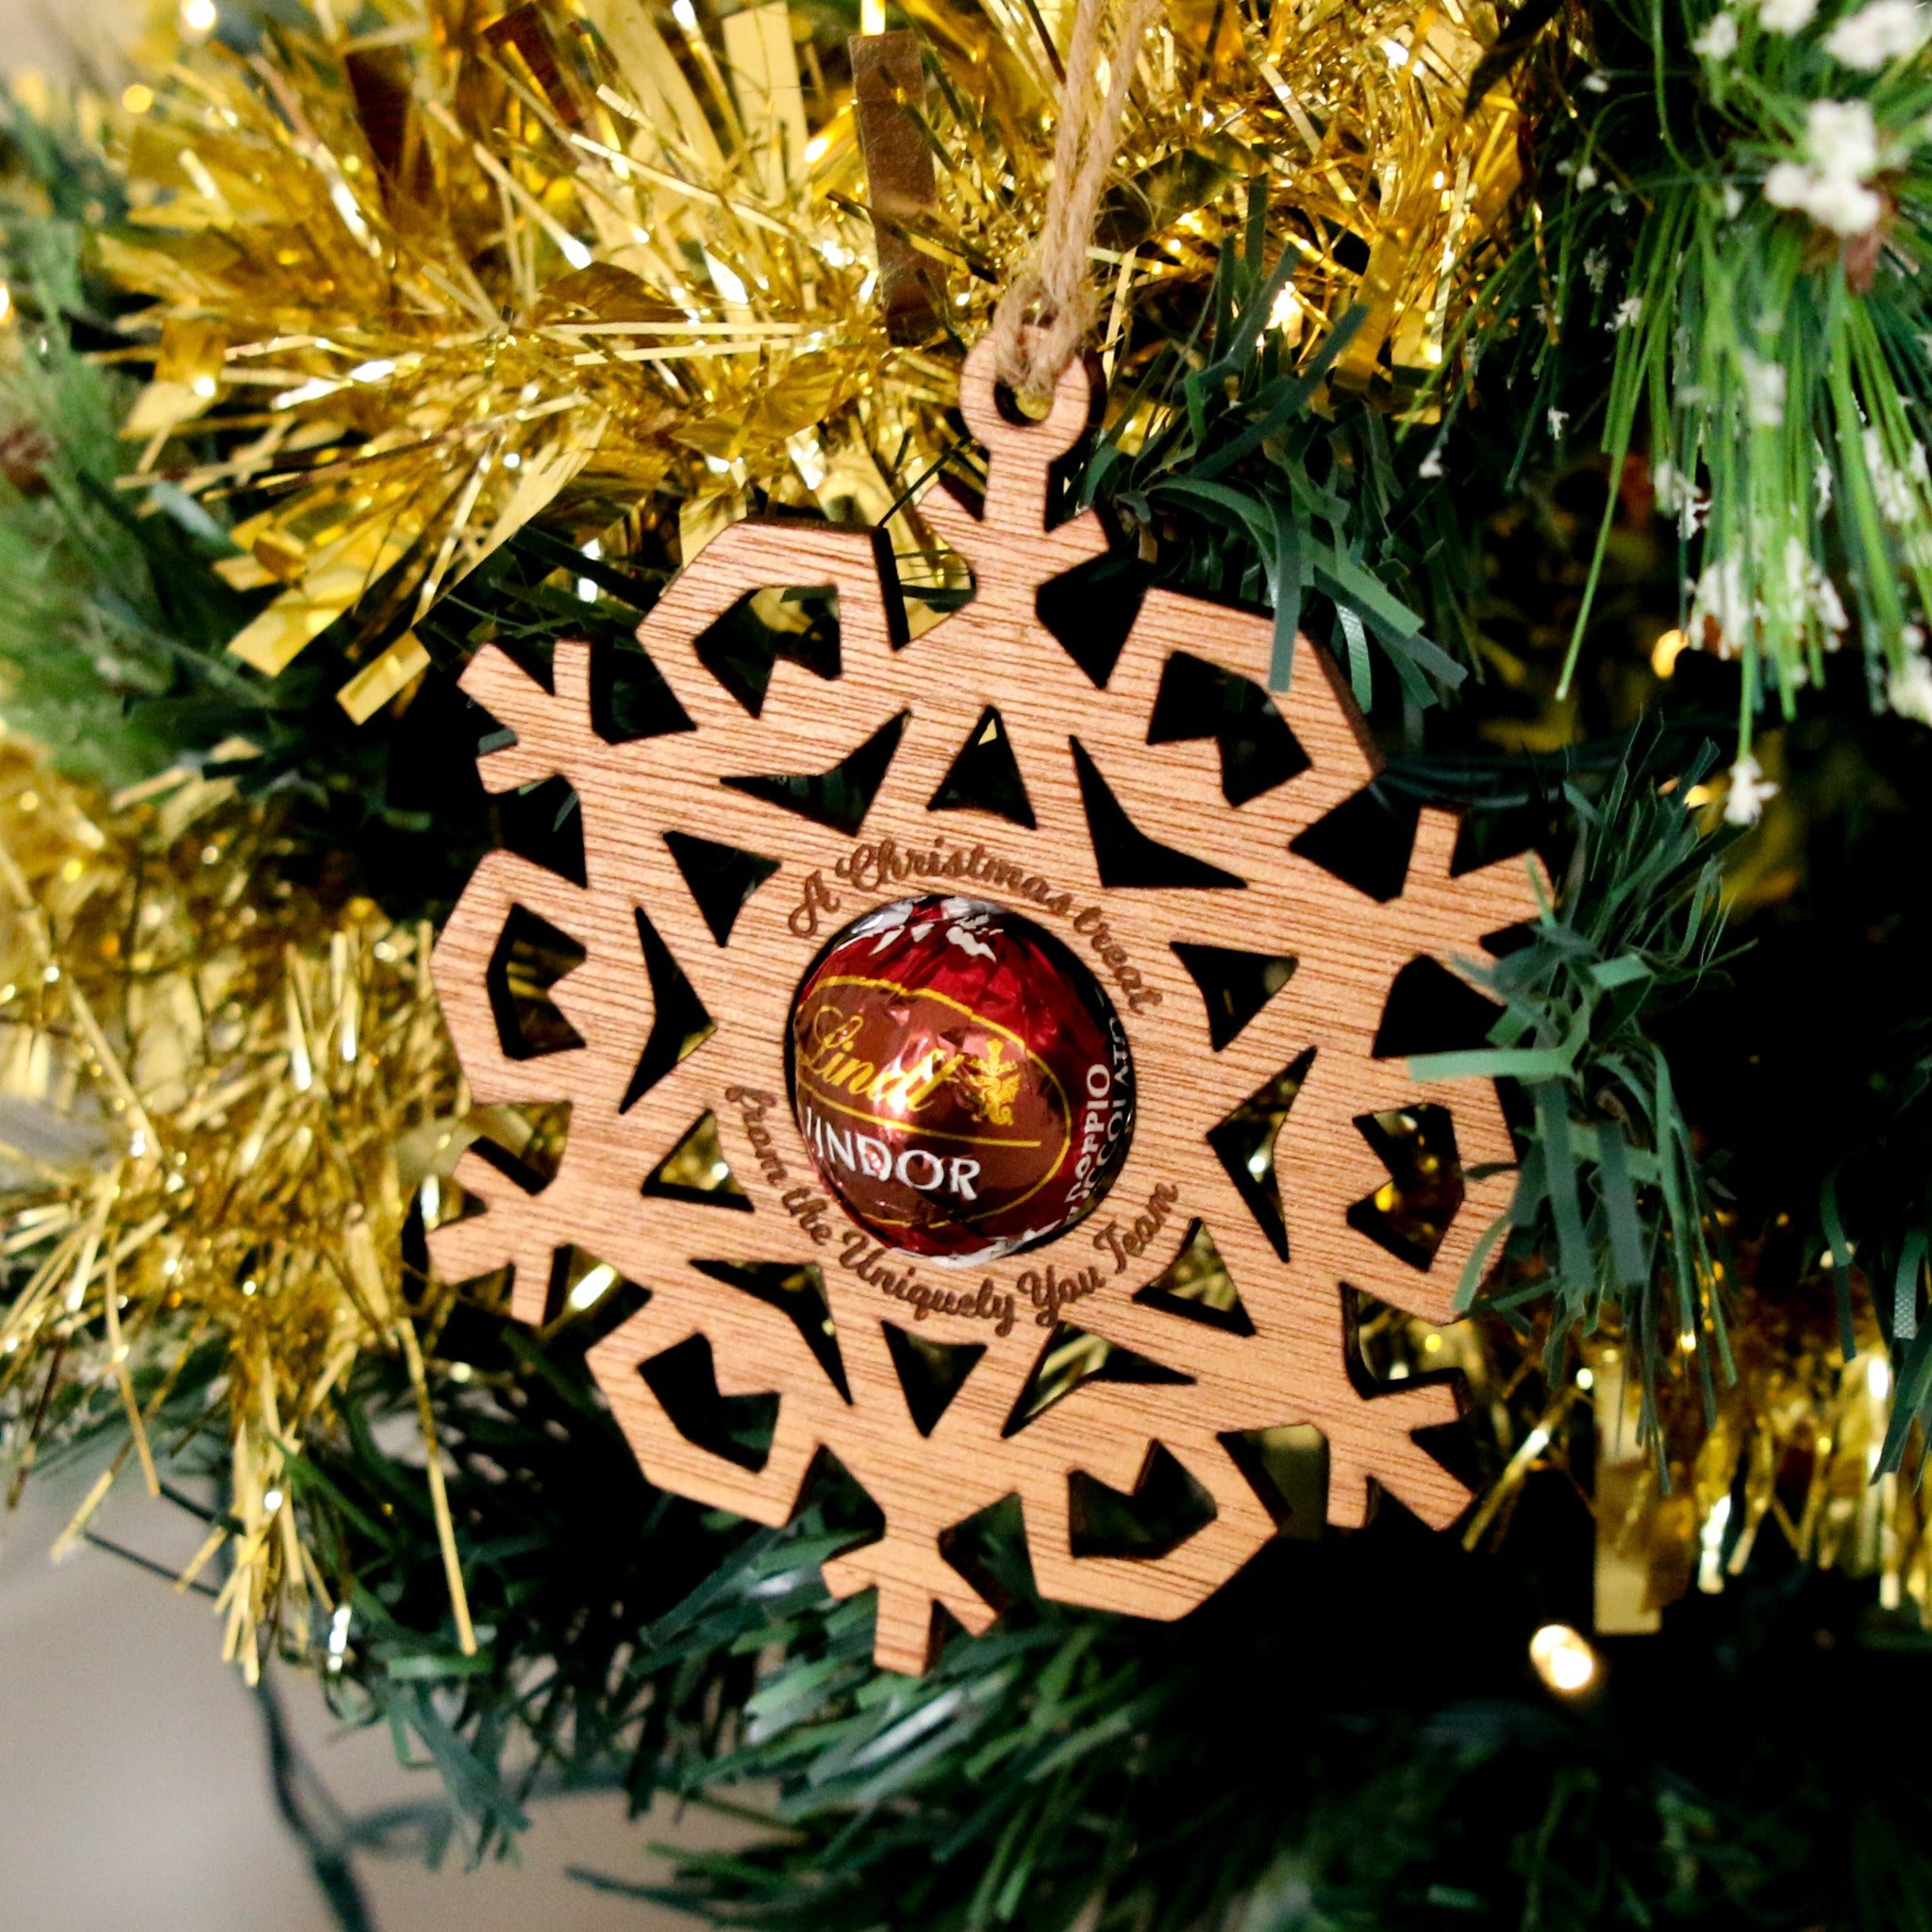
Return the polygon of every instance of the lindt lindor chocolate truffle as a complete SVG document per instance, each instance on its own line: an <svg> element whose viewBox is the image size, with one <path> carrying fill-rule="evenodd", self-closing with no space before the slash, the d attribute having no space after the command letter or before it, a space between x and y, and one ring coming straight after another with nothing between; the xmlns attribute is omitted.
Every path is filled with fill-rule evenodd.
<svg viewBox="0 0 1932 1932"><path fill-rule="evenodd" d="M1110 1001L1085 965L1038 924L985 900L930 895L887 905L857 922L834 941L803 983L792 1008L791 1042L793 1108L824 1183L859 1224L887 1245L947 1263L984 1263L1063 1233L1097 1204L1116 1174L1131 1136L1135 1082L1126 1037Z"/></svg>

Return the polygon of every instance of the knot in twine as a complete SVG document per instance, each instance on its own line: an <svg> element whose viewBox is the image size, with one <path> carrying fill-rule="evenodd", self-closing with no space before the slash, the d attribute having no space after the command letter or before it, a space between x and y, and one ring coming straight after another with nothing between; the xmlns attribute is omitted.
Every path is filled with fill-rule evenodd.
<svg viewBox="0 0 1932 1932"><path fill-rule="evenodd" d="M1123 112L1141 41L1162 0L1133 0L1116 41L1106 96L1095 107L1094 91L1101 26L1110 0L1079 0L1062 88L1051 187L1042 228L1028 262L996 308L991 329L998 376L1011 391L1031 395L1053 395L1059 375L1081 350L1096 308L1088 278L1088 247L1101 193L1117 149Z"/></svg>

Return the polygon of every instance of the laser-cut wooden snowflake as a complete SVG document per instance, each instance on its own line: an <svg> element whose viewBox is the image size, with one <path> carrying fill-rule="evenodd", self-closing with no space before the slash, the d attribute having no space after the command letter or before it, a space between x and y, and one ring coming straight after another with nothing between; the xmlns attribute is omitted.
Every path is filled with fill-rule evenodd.
<svg viewBox="0 0 1932 1932"><path fill-rule="evenodd" d="M832 1451L884 1512L885 1535L824 1566L836 1594L877 1587L877 1659L902 1671L927 1666L941 1606L974 1633L997 1611L941 1551L947 1530L1017 1492L1039 1588L1056 1599L1171 1619L1219 1588L1275 1530L1231 1445L1243 1431L1312 1424L1328 1441L1330 1521L1361 1522L1372 1478L1436 1525L1457 1514L1466 1492L1411 1437L1455 1412L1441 1384L1358 1394L1346 1365L1342 1284L1428 1319L1446 1319L1462 1265L1507 1193L1510 1137L1487 1085L1433 1091L1373 1051L1391 982L1421 955L1450 964L1536 908L1523 862L1450 876L1455 818L1424 810L1401 895L1380 904L1290 848L1374 771L1347 698L1310 647L1278 712L1260 697L1272 636L1265 620L1150 590L1102 690L1039 620L1039 588L1107 548L1091 514L1047 531L1048 470L1087 421L1085 374L1070 369L1046 422L1025 427L1001 414L983 351L967 363L961 408L991 458L983 519L934 492L922 512L974 569L974 601L908 643L887 546L876 533L798 523L742 523L720 534L672 584L638 635L693 728L613 745L593 728L588 647L559 643L549 691L492 647L472 663L463 685L515 738L480 760L492 791L565 776L582 803L586 886L501 851L479 866L436 949L435 978L477 1104L569 1100L568 1141L554 1179L531 1193L471 1153L456 1176L485 1210L434 1233L437 1262L459 1279L513 1262L516 1315L543 1321L557 1251L575 1243L649 1292L644 1307L591 1351L591 1368L652 1481L770 1524L787 1520L818 1452ZM959 876L958 891L1010 902L1065 938L1106 983L1128 1029L1141 1098L1134 1142L1111 1195L1091 1221L1052 1245L958 1275L877 1252L824 1196L786 1101L785 1036L793 990L822 944L861 912ZM1433 1255L1399 1257L1355 1224L1388 1174L1358 1120L1428 1104L1452 1108L1465 1189ZM837 591L841 675L830 681L781 659L762 694L731 691L701 660L700 639L747 593L782 585ZM1211 1498L1212 1521L1154 1555L1076 1554L1070 1490L1080 1476L1131 1497L1160 1449ZM1306 753L1307 769L1248 796L1208 736L1151 743L1156 707L1174 679L1209 681ZM585 949L550 996L584 1043L531 1060L498 1027L507 930L535 913ZM661 1364L706 1342L718 1396L777 1395L768 1449L716 1441L669 1391ZM1069 1325L1168 1370L1168 1380L1089 1380L1015 1426L1035 1368ZM1200 1225L1240 1293L1241 1324L1149 1289ZM907 1337L983 1351L937 1416L901 1379ZM1005 743L1024 802L953 808L962 754ZM711 1191L646 1184L708 1116L731 1180ZM756 1291L752 1262L819 1271L824 1304ZM1248 992L1221 996L1209 968L1246 961ZM720 900L702 867L738 853L737 885ZM1260 1118L1257 1146L1226 1125ZM843 765L839 784L795 782Z"/></svg>

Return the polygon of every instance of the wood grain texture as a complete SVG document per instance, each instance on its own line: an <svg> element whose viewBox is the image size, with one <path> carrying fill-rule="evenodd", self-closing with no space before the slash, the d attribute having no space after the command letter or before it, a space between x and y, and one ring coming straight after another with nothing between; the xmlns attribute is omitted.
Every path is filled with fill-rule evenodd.
<svg viewBox="0 0 1932 1932"><path fill-rule="evenodd" d="M1312 767L1234 809L1212 740L1149 745L1149 718L1170 656L1182 651L1260 685L1270 658L1266 620L1152 590L1103 691L1039 623L1038 587L1107 547L1092 515L1046 530L1048 468L1087 424L1086 375L1074 365L1040 425L1007 421L983 350L968 359L961 408L991 462L983 519L933 491L922 514L973 566L976 594L964 609L908 643L884 539L846 527L746 522L724 531L675 580L638 634L695 729L612 746L591 727L588 647L559 644L548 691L491 647L474 660L463 685L516 739L481 761L493 791L565 774L582 801L586 887L499 852L480 865L441 939L433 970L476 1103L571 1101L568 1146L554 1180L529 1194L472 1154L456 1176L484 1210L434 1233L437 1263L458 1279L513 1262L517 1315L541 1322L554 1250L575 1242L650 1291L646 1307L592 1350L592 1369L652 1481L767 1524L784 1523L820 1450L832 1451L882 1508L885 1535L825 1566L835 1593L878 1589L878 1661L919 1672L933 1656L939 1606L977 1633L997 1612L940 1550L944 1532L1007 1495L1021 1497L1038 1585L1051 1597L1158 1618L1178 1617L1220 1586L1274 1533L1273 1520L1226 1445L1237 1431L1312 1424L1330 1446L1329 1519L1360 1523L1373 1479L1436 1525L1458 1514L1466 1492L1411 1437L1455 1414L1441 1383L1359 1394L1347 1368L1342 1284L1432 1320L1446 1320L1464 1260L1509 1195L1512 1144L1490 1086L1423 1087L1372 1050L1391 981L1411 959L1474 959L1483 937L1535 913L1531 871L1523 860L1451 877L1454 817L1424 811L1401 896L1381 905L1290 851L1290 841L1374 775L1374 752L1323 654L1305 645L1282 711ZM875 906L950 882L879 858L935 853L935 840L1043 883L1032 891L962 880L955 890L1010 902L1060 934L1111 989L1132 1044L1140 1100L1133 1143L1111 1193L1091 1221L1043 1249L959 1274L873 1251L833 1205L817 1220L786 1209L820 1189L785 1100L787 1013L807 966L836 931ZM1466 1197L1428 1267L1413 1268L1353 1228L1347 1214L1388 1178L1356 1120L1435 1101L1452 1110ZM755 718L699 663L693 641L745 592L777 585L837 589L842 675L831 681L780 659ZM1158 1557L1074 1556L1069 1497L1074 1472L1132 1493L1158 1444L1212 1496L1214 1520ZM505 1054L485 980L514 907L550 920L587 950L551 995L586 1044L534 1061ZM640 1369L694 1336L708 1339L720 1393L779 1396L771 1451L754 1470L687 1439ZM1180 1374L1185 1382L1088 1382L1008 1437L1002 1432L1054 1329L1043 1278L1098 1271L1062 1319ZM1310 1047L1315 1057L1274 1147L1291 1251L1283 1260L1207 1142L1207 1132ZM1141 831L1240 875L1241 889L1104 889L1069 741L1076 739ZM858 833L847 836L726 786L736 776L823 773L900 715L898 748ZM641 908L718 1026L628 1109L622 1105L655 1020L636 913ZM1219 1053L1175 941L1294 956L1295 974ZM692 1265L708 1259L820 1268L850 1391L843 1397L785 1313ZM990 705L1004 721L1038 824L928 806ZM1239 1336L1133 1299L1174 1260L1195 1220L1209 1229L1255 1328ZM667 832L735 845L779 862L718 943L672 857ZM914 1424L885 1336L885 1324L986 1351L928 1436ZM642 1195L640 1185L708 1110L752 1212ZM1177 1197L1138 1263L1107 1241L1163 1188ZM963 1291L969 1313L916 1311L907 1288ZM1131 1006L1099 943L1130 961L1141 997Z"/></svg>

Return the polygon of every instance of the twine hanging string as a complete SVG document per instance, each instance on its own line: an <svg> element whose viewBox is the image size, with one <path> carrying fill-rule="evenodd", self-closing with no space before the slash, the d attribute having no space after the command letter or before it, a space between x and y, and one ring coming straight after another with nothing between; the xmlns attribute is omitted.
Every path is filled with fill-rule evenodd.
<svg viewBox="0 0 1932 1932"><path fill-rule="evenodd" d="M1096 107L1094 96L1102 25L1112 0L1079 0L1062 90L1052 179L1043 225L1029 262L997 306L991 326L999 378L1016 392L1050 396L1065 366L1079 353L1093 318L1094 301L1088 277L1088 249L1099 200L1118 145L1121 121L1142 40L1162 0L1132 0L1115 44L1107 92Z"/></svg>

